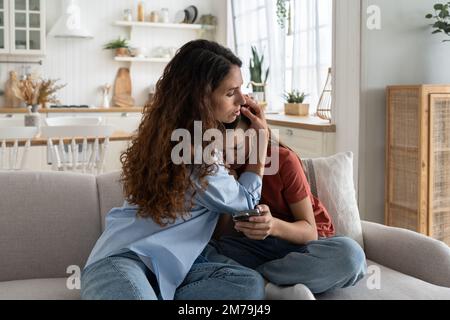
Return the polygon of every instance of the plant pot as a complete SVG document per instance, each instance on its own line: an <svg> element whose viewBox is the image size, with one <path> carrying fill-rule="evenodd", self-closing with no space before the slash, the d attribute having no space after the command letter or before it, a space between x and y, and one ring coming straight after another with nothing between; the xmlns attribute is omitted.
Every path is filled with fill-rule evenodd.
<svg viewBox="0 0 450 320"><path fill-rule="evenodd" d="M308 116L309 114L309 104L290 103L286 103L285 106L285 114L287 115L304 116Z"/></svg>
<svg viewBox="0 0 450 320"><path fill-rule="evenodd" d="M127 48L117 48L115 54L118 57L125 57L129 56L129 49Z"/></svg>

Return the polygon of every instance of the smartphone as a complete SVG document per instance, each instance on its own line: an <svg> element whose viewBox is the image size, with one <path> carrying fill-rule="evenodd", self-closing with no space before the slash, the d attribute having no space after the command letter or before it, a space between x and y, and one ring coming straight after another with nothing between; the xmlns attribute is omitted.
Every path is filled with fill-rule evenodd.
<svg viewBox="0 0 450 320"><path fill-rule="evenodd" d="M236 221L241 221L248 222L250 218L250 217L257 216L261 216L261 213L259 209L252 209L254 210L249 210L241 211L235 214L233 214L233 221L238 222Z"/></svg>

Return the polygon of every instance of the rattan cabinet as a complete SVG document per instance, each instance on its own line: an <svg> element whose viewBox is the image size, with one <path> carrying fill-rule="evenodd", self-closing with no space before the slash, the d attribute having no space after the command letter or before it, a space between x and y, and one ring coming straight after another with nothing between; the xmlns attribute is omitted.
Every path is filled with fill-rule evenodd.
<svg viewBox="0 0 450 320"><path fill-rule="evenodd" d="M450 86L426 85L416 86L391 86L387 88L387 124L386 147L386 179L385 216L387 225L413 230L443 241L450 246Z"/></svg>

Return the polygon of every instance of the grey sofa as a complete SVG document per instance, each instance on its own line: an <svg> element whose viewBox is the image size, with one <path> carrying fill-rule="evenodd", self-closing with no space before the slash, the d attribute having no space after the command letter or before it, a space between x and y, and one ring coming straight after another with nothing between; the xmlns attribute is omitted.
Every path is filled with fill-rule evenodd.
<svg viewBox="0 0 450 320"><path fill-rule="evenodd" d="M20 172L16 173L0 172L0 299L79 299L80 293L77 287L77 273L72 273L77 267L82 268L93 246L100 235L104 226L104 218L111 208L122 205L123 199L117 173L103 175L98 177L67 173L54 173ZM362 221L365 249L370 273L355 287L331 292L315 297L319 299L450 299L450 248L443 243L412 232ZM293 290L290 299L306 299L303 293Z"/></svg>

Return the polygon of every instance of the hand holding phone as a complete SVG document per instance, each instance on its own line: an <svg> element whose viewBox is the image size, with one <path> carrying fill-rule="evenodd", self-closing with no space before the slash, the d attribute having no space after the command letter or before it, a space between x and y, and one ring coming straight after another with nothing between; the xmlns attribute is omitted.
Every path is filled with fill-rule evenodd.
<svg viewBox="0 0 450 320"><path fill-rule="evenodd" d="M261 216L261 211L258 209L253 209L251 210L247 210L241 211L235 214L233 214L233 221L237 222L239 221L248 222L250 218L250 217L257 216Z"/></svg>

